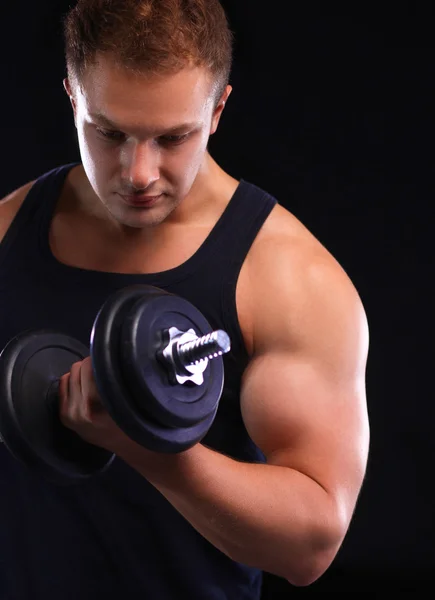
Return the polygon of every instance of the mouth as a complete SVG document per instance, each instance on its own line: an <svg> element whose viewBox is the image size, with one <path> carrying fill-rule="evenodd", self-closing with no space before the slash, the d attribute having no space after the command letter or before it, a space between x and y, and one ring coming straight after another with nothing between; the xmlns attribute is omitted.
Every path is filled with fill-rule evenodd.
<svg viewBox="0 0 435 600"><path fill-rule="evenodd" d="M164 194L152 195L154 196L137 194L133 195L124 195L120 194L121 197L126 204L130 206L137 207L149 207L154 206L163 195Z"/></svg>

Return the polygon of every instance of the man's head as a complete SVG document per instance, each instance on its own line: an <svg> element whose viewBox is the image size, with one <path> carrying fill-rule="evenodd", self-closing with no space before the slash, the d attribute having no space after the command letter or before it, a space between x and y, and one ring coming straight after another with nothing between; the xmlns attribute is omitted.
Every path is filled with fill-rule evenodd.
<svg viewBox="0 0 435 600"><path fill-rule="evenodd" d="M73 106L83 164L90 183L102 202L118 222L134 227L161 223L188 193L203 163L209 136L216 130L220 116L231 89L228 85L231 63L231 35L223 9L217 0L79 0L65 19L65 46L68 75L65 85ZM156 205L148 210L132 207L123 201L122 196L132 194L138 190L152 196L163 194Z"/></svg>

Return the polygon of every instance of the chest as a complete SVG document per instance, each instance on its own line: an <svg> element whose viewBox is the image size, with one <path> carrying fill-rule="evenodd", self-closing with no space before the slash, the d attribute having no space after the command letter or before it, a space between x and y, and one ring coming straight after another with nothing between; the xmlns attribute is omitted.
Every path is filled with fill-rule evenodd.
<svg viewBox="0 0 435 600"><path fill-rule="evenodd" d="M50 228L49 237L50 250L58 262L72 267L95 271L139 275L161 273L175 269L187 263L200 250L210 234L211 229L207 227L174 228L166 230L163 234L154 238L152 243L145 244L137 239L118 239L101 232L90 224L74 222L71 218L67 220L55 215ZM237 281L235 302L239 324L246 348L251 356L253 351L252 298L250 290L248 268L243 264Z"/></svg>
<svg viewBox="0 0 435 600"><path fill-rule="evenodd" d="M81 221L76 217L66 218L62 215L55 215L50 226L49 241L50 249L56 260L69 266L88 270L129 274L147 274L164 272L182 265L194 255L208 236L209 232L203 228L192 228L182 233L175 228L152 236L149 241L141 239L140 235L133 235L127 236L108 233L96 222L91 221L87 222Z"/></svg>

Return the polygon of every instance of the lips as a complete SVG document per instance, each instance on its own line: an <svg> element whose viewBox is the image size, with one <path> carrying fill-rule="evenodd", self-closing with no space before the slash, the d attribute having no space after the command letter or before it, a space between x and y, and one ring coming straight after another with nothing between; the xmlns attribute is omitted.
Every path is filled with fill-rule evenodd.
<svg viewBox="0 0 435 600"><path fill-rule="evenodd" d="M125 203L131 206L141 206L145 207L153 206L162 196L163 194L150 196L151 195L141 195L138 194L134 195L121 195Z"/></svg>

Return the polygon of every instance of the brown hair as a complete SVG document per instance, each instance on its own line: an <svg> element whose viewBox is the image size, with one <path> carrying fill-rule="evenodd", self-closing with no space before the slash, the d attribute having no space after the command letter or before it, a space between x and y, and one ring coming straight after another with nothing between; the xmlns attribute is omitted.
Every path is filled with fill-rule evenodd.
<svg viewBox="0 0 435 600"><path fill-rule="evenodd" d="M88 66L94 64L99 53L110 54L118 64L137 73L174 73L188 64L206 67L214 78L218 100L229 80L232 56L232 36L224 10L219 0L79 0L64 18L65 51L68 75L80 83Z"/></svg>

